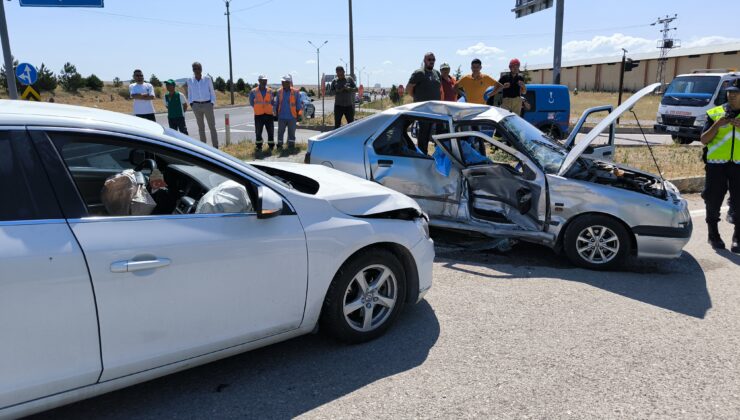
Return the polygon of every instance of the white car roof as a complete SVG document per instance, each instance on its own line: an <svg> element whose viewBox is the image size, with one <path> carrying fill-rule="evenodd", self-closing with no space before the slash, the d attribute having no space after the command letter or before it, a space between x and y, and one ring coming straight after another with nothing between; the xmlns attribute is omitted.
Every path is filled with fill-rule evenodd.
<svg viewBox="0 0 740 420"><path fill-rule="evenodd" d="M164 132L164 128L157 123L127 114L85 107L61 104L13 100L0 100L0 125L10 126L27 125L84 128L107 130L132 134L161 136Z"/></svg>

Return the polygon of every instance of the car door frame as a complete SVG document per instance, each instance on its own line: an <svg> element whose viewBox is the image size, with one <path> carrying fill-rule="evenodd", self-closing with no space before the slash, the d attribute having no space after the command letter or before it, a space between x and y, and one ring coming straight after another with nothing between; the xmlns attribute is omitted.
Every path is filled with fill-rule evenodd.
<svg viewBox="0 0 740 420"><path fill-rule="evenodd" d="M589 115L598 112L606 112L608 116L615 108L611 105L604 105L589 108L585 110L563 144L563 145L567 150L571 150L575 144L576 138L587 119ZM616 147L616 121L610 125L608 143L604 145L593 147L591 153L586 154L585 152L583 156L603 160L613 160Z"/></svg>

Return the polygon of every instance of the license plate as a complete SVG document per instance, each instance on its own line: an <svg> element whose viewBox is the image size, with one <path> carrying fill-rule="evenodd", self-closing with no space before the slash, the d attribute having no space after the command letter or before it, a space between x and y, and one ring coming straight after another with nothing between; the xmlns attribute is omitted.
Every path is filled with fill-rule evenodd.
<svg viewBox="0 0 740 420"><path fill-rule="evenodd" d="M667 131L677 132L679 131L679 127L669 126L666 127Z"/></svg>

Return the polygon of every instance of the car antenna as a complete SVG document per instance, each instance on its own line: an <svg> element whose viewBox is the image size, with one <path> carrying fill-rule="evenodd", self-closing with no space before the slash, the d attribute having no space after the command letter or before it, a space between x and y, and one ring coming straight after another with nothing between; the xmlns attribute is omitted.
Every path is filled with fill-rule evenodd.
<svg viewBox="0 0 740 420"><path fill-rule="evenodd" d="M657 169L658 173L663 186L664 196L666 195L665 184L665 180L663 177L662 171L654 155L651 145L647 139L643 129L635 112L633 107L630 111L634 116L638 126L648 148L655 165Z"/></svg>

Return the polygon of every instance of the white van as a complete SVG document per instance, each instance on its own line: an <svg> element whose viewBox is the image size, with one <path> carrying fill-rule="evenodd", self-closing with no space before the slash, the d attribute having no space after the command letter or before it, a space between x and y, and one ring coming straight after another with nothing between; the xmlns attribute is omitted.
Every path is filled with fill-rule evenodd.
<svg viewBox="0 0 740 420"><path fill-rule="evenodd" d="M656 120L654 127L656 133L670 133L675 143L682 144L688 144L699 139L706 121L706 113L709 109L726 103L726 94L725 89L730 81L740 77L740 72L725 72L721 73L701 72L695 72L691 74L683 74L675 77L666 89L658 109Z"/></svg>

